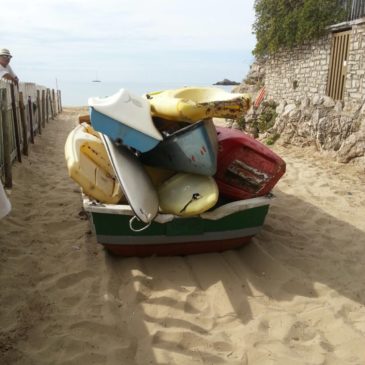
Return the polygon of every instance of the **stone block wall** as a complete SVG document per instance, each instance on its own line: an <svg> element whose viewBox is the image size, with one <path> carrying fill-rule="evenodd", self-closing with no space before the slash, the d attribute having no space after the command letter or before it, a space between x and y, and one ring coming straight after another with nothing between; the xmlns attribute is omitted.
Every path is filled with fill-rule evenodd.
<svg viewBox="0 0 365 365"><path fill-rule="evenodd" d="M364 101L365 97L365 18L363 21L353 25L350 36L349 53L345 86L344 99L345 104L350 103L360 103Z"/></svg>
<svg viewBox="0 0 365 365"><path fill-rule="evenodd" d="M328 78L330 60L332 37L332 32L324 37L311 43L283 51L267 59L265 66L265 84L268 98L278 101L285 100L299 100L304 97L312 98L316 95L326 95L327 82ZM345 84L344 99L345 104L362 103L365 97L365 19L361 19L350 23L346 23L333 27L332 31L339 31L351 28L347 73Z"/></svg>
<svg viewBox="0 0 365 365"><path fill-rule="evenodd" d="M268 59L265 66L265 84L268 98L278 101L285 100L297 100L305 96L310 96L316 94L325 94L330 56L331 42L331 34L315 42L283 51Z"/></svg>

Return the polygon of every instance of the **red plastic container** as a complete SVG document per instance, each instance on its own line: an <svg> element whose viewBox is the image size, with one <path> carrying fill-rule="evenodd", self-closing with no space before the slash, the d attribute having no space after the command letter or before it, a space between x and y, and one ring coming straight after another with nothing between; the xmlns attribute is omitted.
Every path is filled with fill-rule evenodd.
<svg viewBox="0 0 365 365"><path fill-rule="evenodd" d="M219 142L217 161L217 172L215 178L218 185L220 194L228 198L236 200L247 199L265 195L269 193L284 173L286 169L285 161L265 145L241 131L229 128L221 127L216 127Z"/></svg>

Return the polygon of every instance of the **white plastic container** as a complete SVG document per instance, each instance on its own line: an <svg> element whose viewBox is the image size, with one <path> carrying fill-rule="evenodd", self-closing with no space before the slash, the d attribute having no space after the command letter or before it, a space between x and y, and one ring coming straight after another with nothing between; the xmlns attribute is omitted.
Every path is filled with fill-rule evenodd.
<svg viewBox="0 0 365 365"><path fill-rule="evenodd" d="M0 181L0 219L1 219L7 215L11 210L11 205L9 200L7 196L3 187L2 183Z"/></svg>

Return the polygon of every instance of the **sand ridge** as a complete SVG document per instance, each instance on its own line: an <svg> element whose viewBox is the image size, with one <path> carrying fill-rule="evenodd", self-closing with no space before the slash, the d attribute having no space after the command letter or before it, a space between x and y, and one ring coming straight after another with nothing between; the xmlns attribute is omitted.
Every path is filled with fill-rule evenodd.
<svg viewBox="0 0 365 365"><path fill-rule="evenodd" d="M68 177L62 149L68 133L72 129L81 110L76 108L65 108L64 112L49 123L31 147L29 157L13 168L14 186L10 197L13 207L11 214L0 222L0 364L167 364L278 364L282 365L317 364L363 364L365 360L364 342L365 338L365 217L364 171L353 166L339 164L321 156L311 148L274 147L287 163L287 172L274 190L275 198L263 229L246 248L217 254L194 255L181 257L120 258L108 255L96 242L81 207L81 197L77 186Z"/></svg>

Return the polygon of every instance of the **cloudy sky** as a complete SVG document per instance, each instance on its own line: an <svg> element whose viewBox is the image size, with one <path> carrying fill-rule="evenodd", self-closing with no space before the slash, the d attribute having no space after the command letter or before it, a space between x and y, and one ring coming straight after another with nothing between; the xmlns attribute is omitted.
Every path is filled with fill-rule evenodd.
<svg viewBox="0 0 365 365"><path fill-rule="evenodd" d="M226 78L239 81L244 77L253 58L251 53L255 43L252 27L254 19L253 0L86 0L10 0L1 8L0 19L1 47L9 48L14 56L11 65L22 81L31 81L47 85L54 84L55 79L66 81L88 81L96 76L105 81L160 81L164 82L173 81L188 83L196 82L211 83Z"/></svg>

